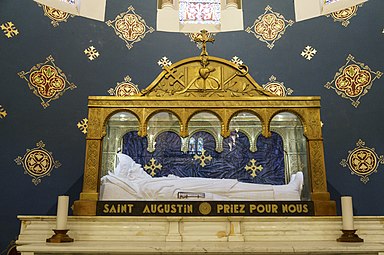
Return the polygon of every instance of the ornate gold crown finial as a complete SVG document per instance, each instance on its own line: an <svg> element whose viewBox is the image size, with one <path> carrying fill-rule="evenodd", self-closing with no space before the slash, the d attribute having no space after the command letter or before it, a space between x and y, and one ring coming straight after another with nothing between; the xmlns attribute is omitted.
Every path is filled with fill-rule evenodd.
<svg viewBox="0 0 384 255"><path fill-rule="evenodd" d="M200 55L201 56L208 56L208 54L206 50L206 43L209 42L213 43L215 39L214 40L213 35L206 30L202 30L198 33L196 33L193 40L197 43L202 43L202 51Z"/></svg>

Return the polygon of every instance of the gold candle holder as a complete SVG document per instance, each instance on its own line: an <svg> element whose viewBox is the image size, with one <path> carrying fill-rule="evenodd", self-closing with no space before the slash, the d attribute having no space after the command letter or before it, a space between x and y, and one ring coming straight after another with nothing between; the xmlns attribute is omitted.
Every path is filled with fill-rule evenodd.
<svg viewBox="0 0 384 255"><path fill-rule="evenodd" d="M67 233L69 230L68 229L62 230L53 229L53 230L55 234L51 237L47 239L46 240L47 243L61 243L70 242L74 242L74 239L69 237L67 234Z"/></svg>
<svg viewBox="0 0 384 255"><path fill-rule="evenodd" d="M362 242L365 241L361 238L355 233L358 230L340 230L344 233L336 240L339 242Z"/></svg>

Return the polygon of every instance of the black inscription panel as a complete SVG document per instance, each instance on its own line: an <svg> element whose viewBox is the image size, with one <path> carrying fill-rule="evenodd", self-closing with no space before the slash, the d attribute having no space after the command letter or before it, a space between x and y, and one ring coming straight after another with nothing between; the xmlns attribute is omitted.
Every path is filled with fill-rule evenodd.
<svg viewBox="0 0 384 255"><path fill-rule="evenodd" d="M97 201L97 215L100 216L314 216L314 207L312 201Z"/></svg>

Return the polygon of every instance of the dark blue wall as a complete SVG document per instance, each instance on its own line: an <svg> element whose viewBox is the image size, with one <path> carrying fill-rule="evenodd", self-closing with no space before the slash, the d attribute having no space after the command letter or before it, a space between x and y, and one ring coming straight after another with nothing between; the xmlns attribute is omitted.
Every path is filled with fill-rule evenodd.
<svg viewBox="0 0 384 255"><path fill-rule="evenodd" d="M0 250L4 249L9 242L17 236L20 227L16 215L53 215L56 211L57 195L69 194L72 202L77 199L81 190L85 150L85 136L75 125L87 116L87 96L92 95L108 95L108 89L114 87L128 75L142 90L162 71L156 62L165 55L173 62L199 54L200 50L184 34L157 32L150 33L140 42L136 43L130 51L125 44L106 23L78 17L71 18L54 28L41 9L34 1L1 0L0 5L0 25L11 21L19 31L18 35L8 38L0 30L0 104L7 113L6 117L0 119L0 170L1 175ZM294 91L293 96L321 96L324 145L329 190L333 199L339 204L340 195L353 195L355 215L384 215L384 197L381 192L384 181L384 165L379 165L377 173L372 174L368 183L364 184L357 175L352 175L348 169L340 165L340 161L347 158L349 150L355 149L357 140L362 139L368 148L374 148L379 156L384 154L383 111L384 77L376 80L357 108L351 105L350 101L325 88L325 84L332 80L339 68L345 64L348 55L352 54L356 61L363 62L373 70L383 72L384 48L384 2L380 0L370 0L360 8L347 27L329 17L321 17L293 24L277 42L272 50L254 36L244 31L217 34L215 45L208 45L209 54L227 59L237 56L248 66L251 74L259 84L266 84L271 74ZM52 101L46 109L41 106L40 101L29 89L26 81L17 76L20 71L29 71L32 66L44 62L49 55L53 56L55 63L78 88L64 92L59 99ZM32 178L14 160L36 146L41 139L45 144L45 148L62 164L36 186L31 182ZM244 28L251 26L256 18L263 14L266 6L270 5L275 12L279 12L288 20L294 20L293 1L271 0L243 0L244 14ZM111 20L132 5L149 26L156 28L156 0L123 1L119 0L107 0L106 20ZM318 52L309 62L299 54L308 45L314 47ZM101 55L91 62L82 52L92 44Z"/></svg>

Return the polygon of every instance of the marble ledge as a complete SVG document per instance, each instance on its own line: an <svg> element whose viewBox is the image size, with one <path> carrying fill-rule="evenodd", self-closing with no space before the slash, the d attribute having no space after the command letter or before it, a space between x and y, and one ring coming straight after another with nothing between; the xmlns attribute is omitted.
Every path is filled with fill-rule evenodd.
<svg viewBox="0 0 384 255"><path fill-rule="evenodd" d="M340 243L335 241L293 242L228 242L230 243L214 242L193 243L185 242L123 242L98 242L76 241L72 243L56 244L38 243L20 246L17 248L21 255L44 254L139 254L143 255L150 254L218 254L222 255L231 254L324 254L332 255L341 254L357 254L366 255L371 254L384 255L384 242L376 243Z"/></svg>

